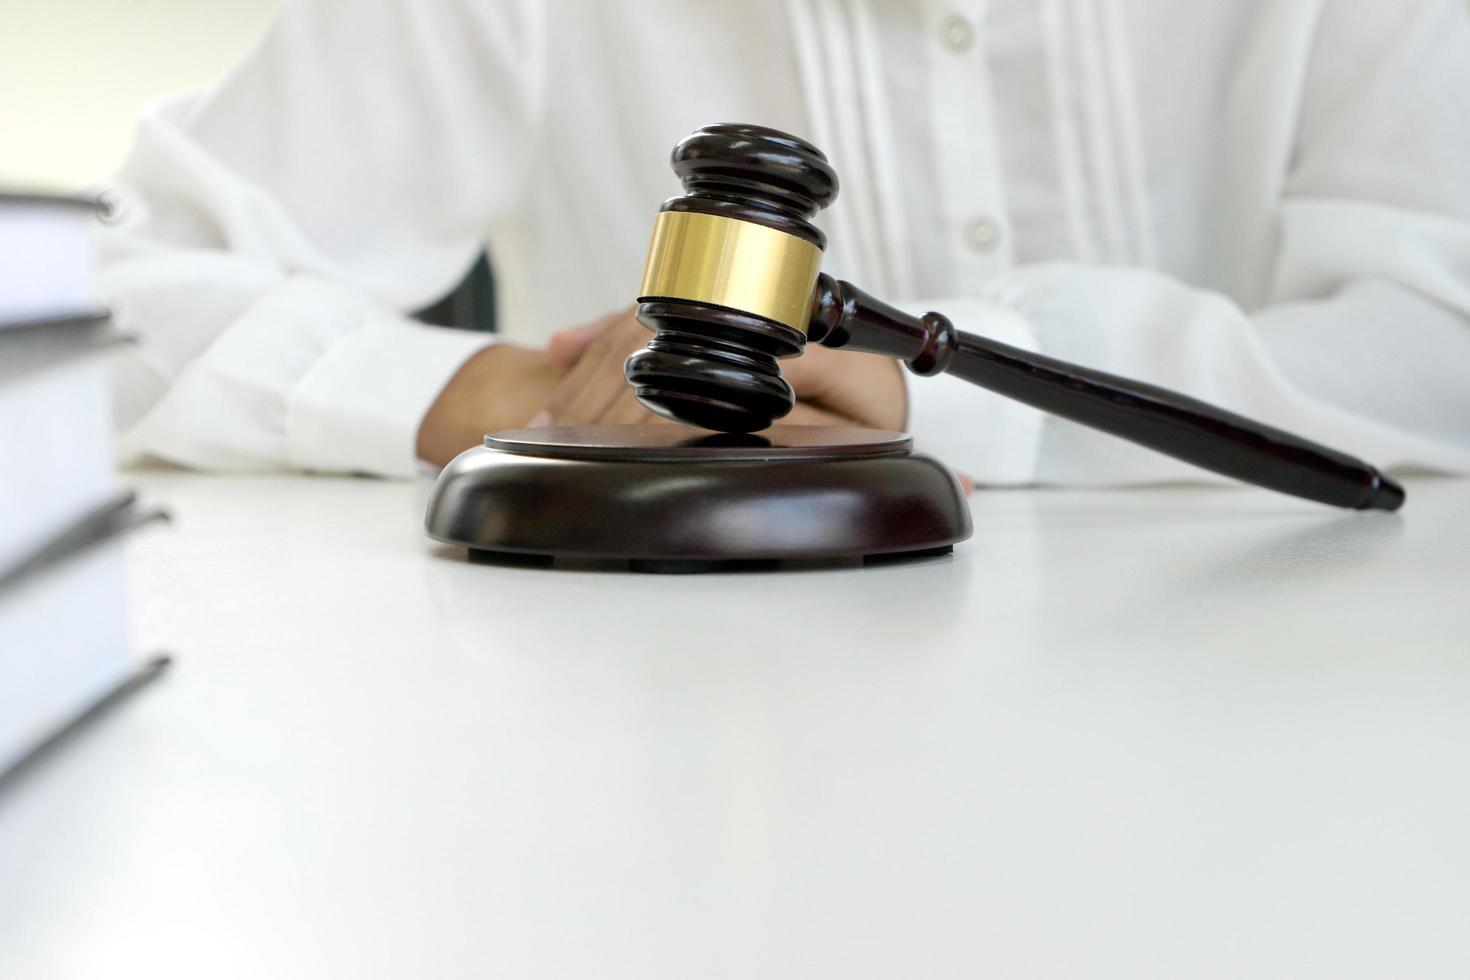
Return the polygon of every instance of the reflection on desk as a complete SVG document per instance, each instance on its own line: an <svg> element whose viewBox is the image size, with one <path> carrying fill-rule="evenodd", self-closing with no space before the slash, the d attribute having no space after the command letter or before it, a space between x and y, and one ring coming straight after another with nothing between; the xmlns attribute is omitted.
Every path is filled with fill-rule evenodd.
<svg viewBox="0 0 1470 980"><path fill-rule="evenodd" d="M981 492L971 502L977 533L950 558L888 567L677 577L473 565L422 537L423 483L144 473L141 491L176 505L178 532L131 545L140 645L179 652L175 674L0 799L0 976L703 977L1462 977L1470 966L1470 780L1470 483L1417 479L1402 515L1344 514L1249 489L1166 488L1123 492Z"/></svg>

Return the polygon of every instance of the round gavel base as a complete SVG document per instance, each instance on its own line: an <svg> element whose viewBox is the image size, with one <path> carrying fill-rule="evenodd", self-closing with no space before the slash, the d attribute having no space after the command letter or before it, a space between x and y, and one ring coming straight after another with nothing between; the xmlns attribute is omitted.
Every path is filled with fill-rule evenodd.
<svg viewBox="0 0 1470 980"><path fill-rule="evenodd" d="M780 427L761 434L694 436L684 427L657 425L527 429L495 433L451 462L437 480L426 516L426 532L436 541L467 547L472 560L544 564L557 560L626 562L633 571L694 572L832 559L888 560L943 554L972 533L969 510L958 482L948 469L926 455L914 453L907 434L854 428Z"/></svg>

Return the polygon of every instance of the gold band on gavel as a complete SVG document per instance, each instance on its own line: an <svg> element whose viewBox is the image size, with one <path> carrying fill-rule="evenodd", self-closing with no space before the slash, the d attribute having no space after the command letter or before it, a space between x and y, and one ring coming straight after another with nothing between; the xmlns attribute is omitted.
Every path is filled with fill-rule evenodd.
<svg viewBox="0 0 1470 980"><path fill-rule="evenodd" d="M638 300L679 299L708 303L761 316L806 333L822 254L817 246L796 236L756 223L703 213L668 211L658 213Z"/></svg>

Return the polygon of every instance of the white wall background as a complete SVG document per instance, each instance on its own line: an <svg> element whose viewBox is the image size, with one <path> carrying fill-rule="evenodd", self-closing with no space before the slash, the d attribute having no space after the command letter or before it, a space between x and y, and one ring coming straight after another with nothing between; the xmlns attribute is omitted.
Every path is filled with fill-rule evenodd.
<svg viewBox="0 0 1470 980"><path fill-rule="evenodd" d="M74 190L108 173L119 164L131 143L134 121L141 108L160 94L208 85L243 55L279 4L279 0L0 0L0 186Z"/></svg>
<svg viewBox="0 0 1470 980"><path fill-rule="evenodd" d="M141 108L160 94L205 86L221 75L244 54L278 5L278 0L0 0L0 186L72 191L110 172L120 163L132 141L134 123Z"/></svg>

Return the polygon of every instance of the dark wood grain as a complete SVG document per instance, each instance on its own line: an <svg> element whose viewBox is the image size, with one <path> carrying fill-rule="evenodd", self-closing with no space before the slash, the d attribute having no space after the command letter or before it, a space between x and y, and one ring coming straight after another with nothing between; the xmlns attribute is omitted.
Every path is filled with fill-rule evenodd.
<svg viewBox="0 0 1470 980"><path fill-rule="evenodd" d="M731 432L758 431L789 412L795 396L780 372L779 358L800 354L809 338L829 347L871 352L900 359L922 377L945 372L1018 401L1235 479L1326 504L1357 509L1395 510L1404 503L1404 490L1367 463L1308 440L1173 391L1036 354L959 331L939 312L912 317L851 285L822 274L817 283L808 335L747 312L695 301L662 299L639 304L638 318L656 333L646 348L628 358L624 374L643 404L661 415L699 427ZM810 219L837 196L837 176L818 149L793 136L752 126L720 125L699 130L675 148L674 163L687 193L664 204L664 209L704 210L758 223L825 244Z"/></svg>
<svg viewBox="0 0 1470 980"><path fill-rule="evenodd" d="M1368 463L1341 452L1171 390L1062 361L957 330L948 319L932 311L919 318L904 314L847 283L820 276L808 338L830 347L885 354L903 360L919 375L948 373L1041 410L1114 435L1213 472L1288 494L1343 508L1395 510L1404 502L1404 490Z"/></svg>
<svg viewBox="0 0 1470 980"><path fill-rule="evenodd" d="M642 562L642 571L716 570L709 562L811 560L934 552L969 537L970 511L954 475L932 458L911 451L907 434L862 429L781 427L759 435L696 435L686 428L662 425L520 430L488 435L485 446L462 453L440 474L425 518L430 537L479 552Z"/></svg>

